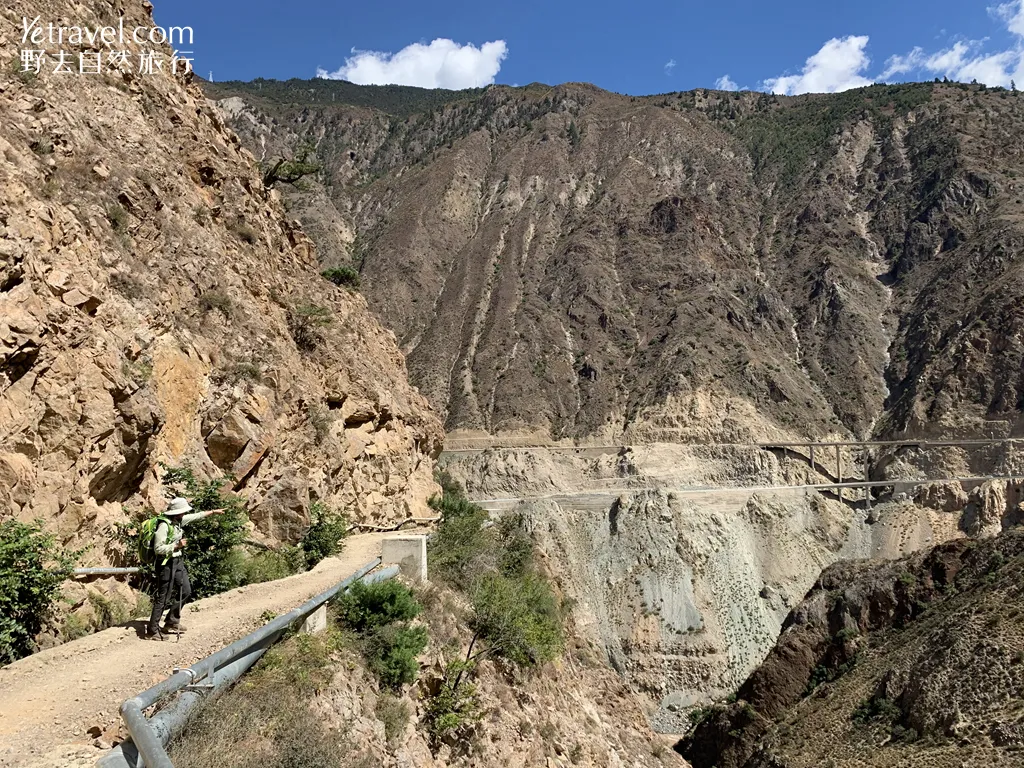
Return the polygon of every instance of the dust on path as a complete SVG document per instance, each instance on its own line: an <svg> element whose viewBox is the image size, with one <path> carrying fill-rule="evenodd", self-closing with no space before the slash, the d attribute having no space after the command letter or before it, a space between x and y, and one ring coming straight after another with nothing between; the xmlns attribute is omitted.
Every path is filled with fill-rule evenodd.
<svg viewBox="0 0 1024 768"><path fill-rule="evenodd" d="M41 767L92 766L103 751L92 743L98 733L109 741L120 728L119 706L121 702L170 675L174 667L188 666L262 626L265 612L284 613L336 583L380 555L382 538L391 534L375 533L349 537L341 555L325 560L311 571L276 581L247 586L188 604L182 614L188 633L162 643L139 639L140 621L112 628L41 652L0 669L0 766Z"/></svg>

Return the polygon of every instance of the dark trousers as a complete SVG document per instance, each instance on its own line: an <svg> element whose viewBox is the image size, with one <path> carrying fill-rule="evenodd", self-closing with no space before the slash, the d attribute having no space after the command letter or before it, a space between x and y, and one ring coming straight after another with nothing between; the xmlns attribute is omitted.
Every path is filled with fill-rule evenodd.
<svg viewBox="0 0 1024 768"><path fill-rule="evenodd" d="M166 564L157 564L154 574L156 585L153 607L148 627L149 634L153 634L158 630L161 616L164 610L169 608L166 623L170 625L177 625L180 621L181 608L191 595L191 588L189 579L182 557L173 558Z"/></svg>

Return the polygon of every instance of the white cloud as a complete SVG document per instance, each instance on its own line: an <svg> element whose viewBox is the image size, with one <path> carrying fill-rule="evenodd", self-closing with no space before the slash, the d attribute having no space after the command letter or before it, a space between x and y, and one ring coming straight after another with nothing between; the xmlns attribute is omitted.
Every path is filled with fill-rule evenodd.
<svg viewBox="0 0 1024 768"><path fill-rule="evenodd" d="M434 88L458 89L480 87L493 83L508 52L506 42L501 40L485 43L478 48L471 44L461 45L449 39L438 38L428 44L414 43L395 53L353 50L340 68L332 72L318 68L316 77L347 80L357 84L395 84Z"/></svg>
<svg viewBox="0 0 1024 768"><path fill-rule="evenodd" d="M664 66L664 70L666 75L671 75L673 69L676 67L677 63L674 59L670 59Z"/></svg>
<svg viewBox="0 0 1024 768"><path fill-rule="evenodd" d="M871 62L865 51L869 39L866 35L830 39L818 52L809 58L800 74L781 76L763 81L763 86L769 91L783 95L806 93L832 93L869 85L874 81L861 76Z"/></svg>
<svg viewBox="0 0 1024 768"><path fill-rule="evenodd" d="M992 86L1009 86L1012 80L1024 80L1024 0L1014 0L987 9L991 16L1005 26L1006 30L1015 38L1011 48L1001 51L985 52L986 40L958 40L951 46L928 54L918 46L907 55L890 57L881 78L887 81L898 75L916 74L920 77L931 77L938 76L965 82L974 80Z"/></svg>
<svg viewBox="0 0 1024 768"><path fill-rule="evenodd" d="M716 80L715 85L716 89L724 91L735 91L739 90L738 84L730 78L729 74L726 74Z"/></svg>

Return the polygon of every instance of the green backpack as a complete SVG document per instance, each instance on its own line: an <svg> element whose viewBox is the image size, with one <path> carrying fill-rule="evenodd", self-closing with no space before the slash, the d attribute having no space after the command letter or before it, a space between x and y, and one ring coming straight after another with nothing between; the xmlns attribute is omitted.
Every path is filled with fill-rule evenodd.
<svg viewBox="0 0 1024 768"><path fill-rule="evenodd" d="M149 566L154 565L157 559L154 545L156 532L161 522L168 523L168 536L171 536L172 523L166 516L160 515L149 518L141 523L136 543L138 558L141 564Z"/></svg>

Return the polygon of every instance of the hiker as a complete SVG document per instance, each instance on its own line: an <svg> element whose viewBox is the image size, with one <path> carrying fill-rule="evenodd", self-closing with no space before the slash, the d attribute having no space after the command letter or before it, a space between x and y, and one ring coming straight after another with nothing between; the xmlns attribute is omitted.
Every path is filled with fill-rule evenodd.
<svg viewBox="0 0 1024 768"><path fill-rule="evenodd" d="M213 514L221 514L226 510L220 509L192 513L192 508L184 498L177 497L171 500L162 516L157 518L158 523L152 541L154 553L156 592L152 611L147 630L147 637L152 640L164 640L164 634L180 634L186 630L180 623L181 608L192 592L188 576L182 557L187 541L183 536L183 526ZM166 608L170 608L162 632L160 626L160 618Z"/></svg>

